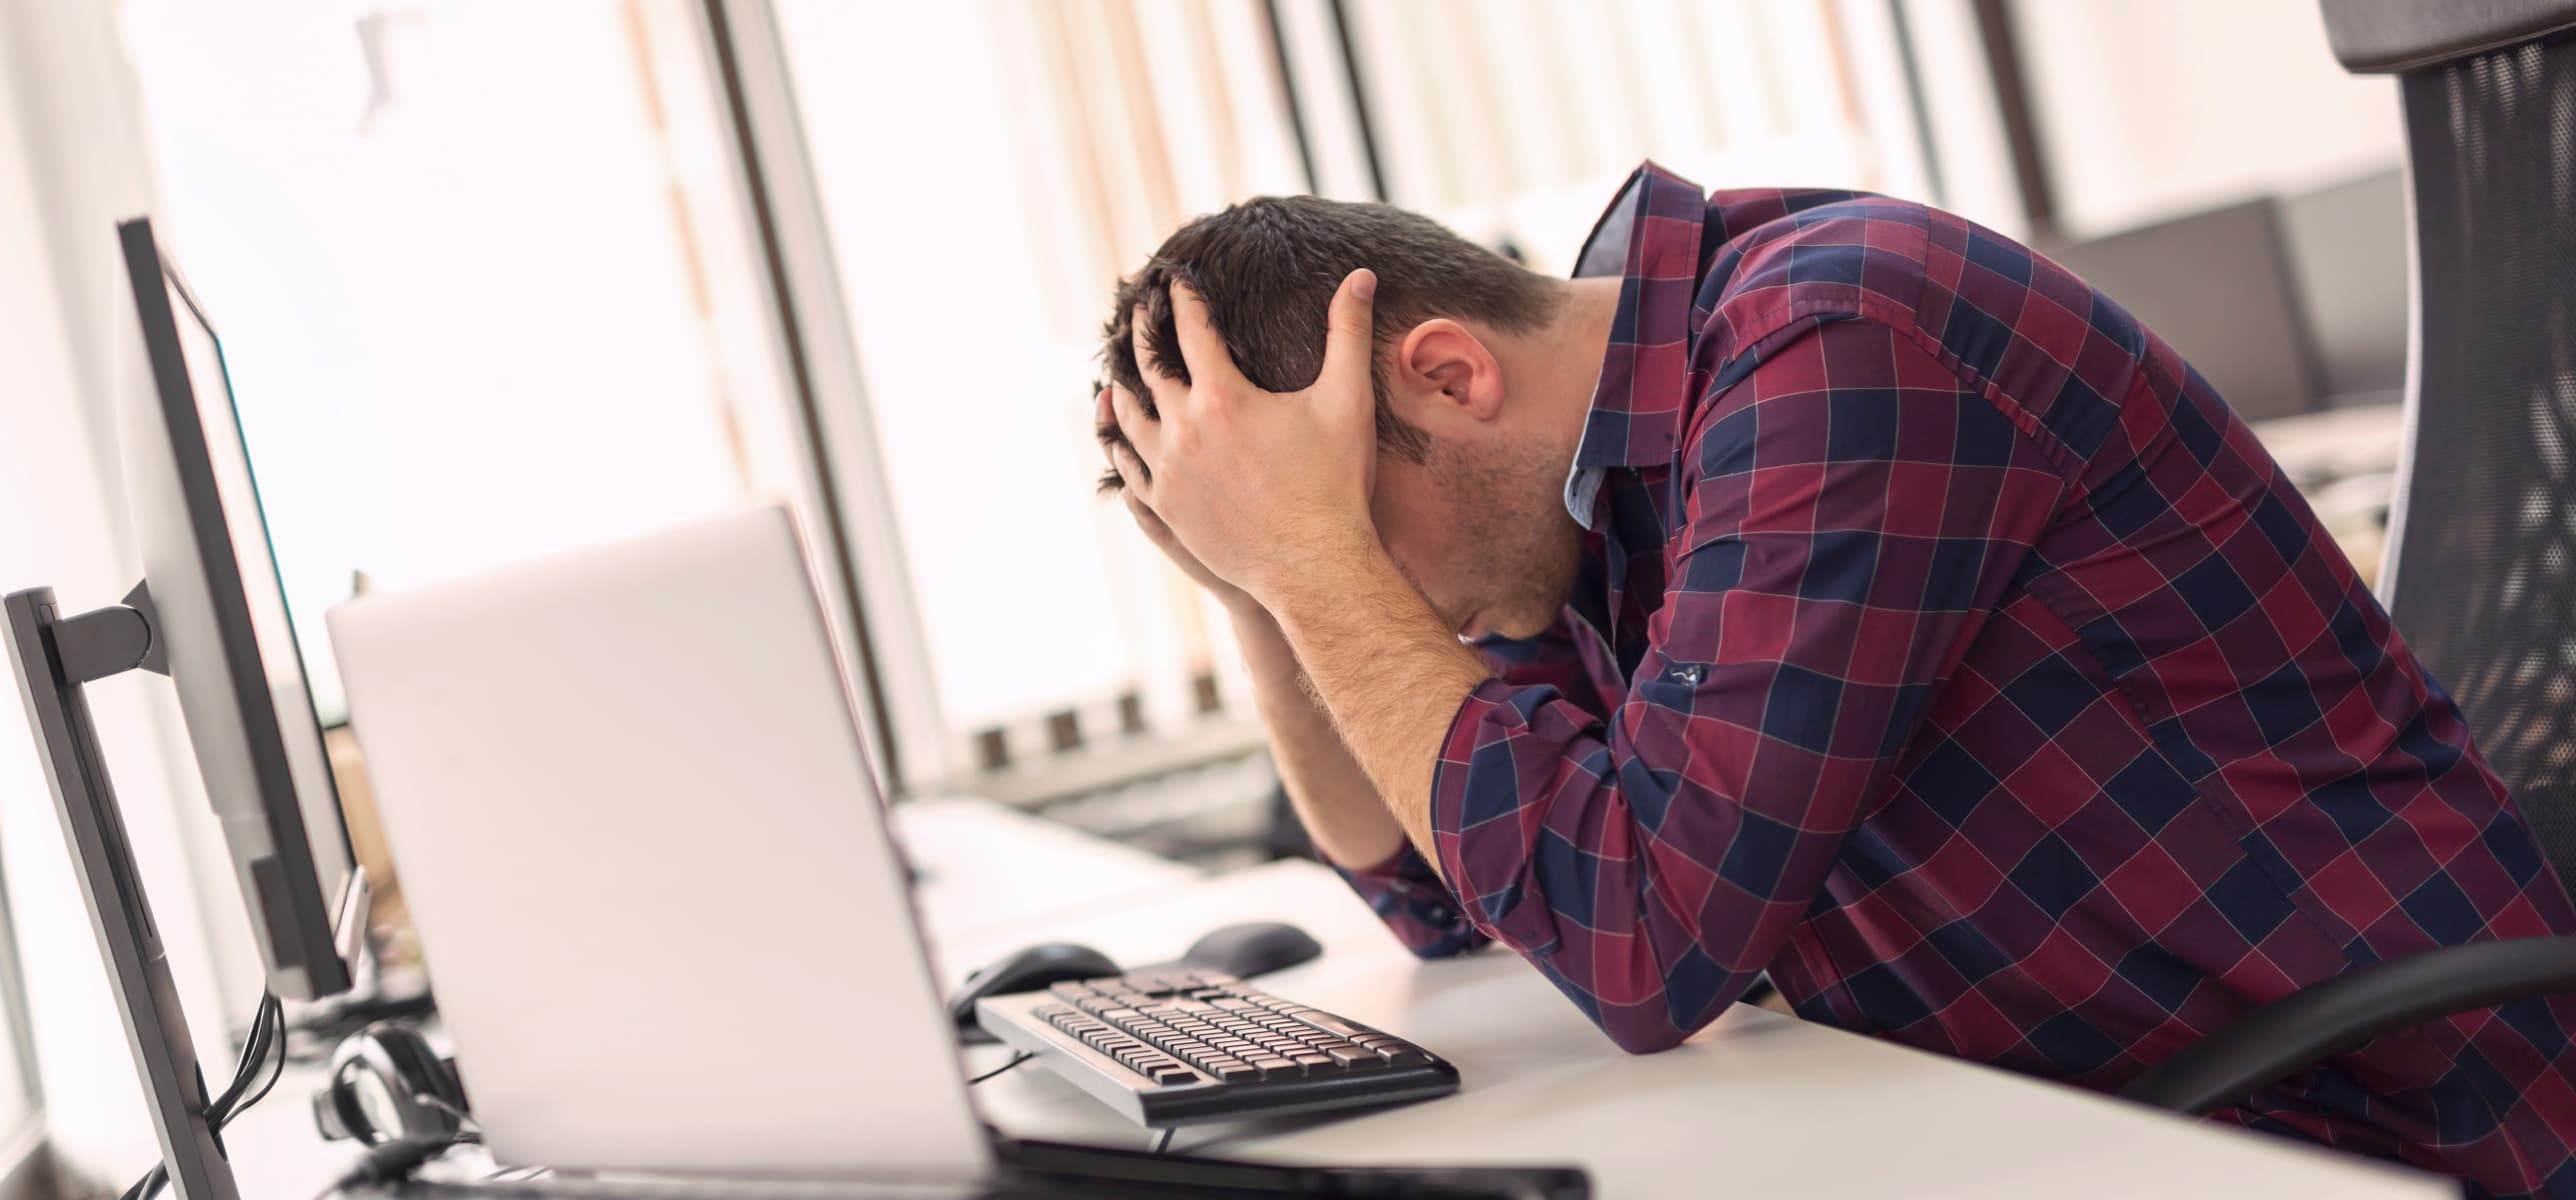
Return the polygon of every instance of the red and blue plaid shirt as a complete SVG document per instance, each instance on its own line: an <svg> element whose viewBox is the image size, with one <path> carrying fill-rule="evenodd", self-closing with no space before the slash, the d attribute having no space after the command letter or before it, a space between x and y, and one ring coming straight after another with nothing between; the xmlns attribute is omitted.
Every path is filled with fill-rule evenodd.
<svg viewBox="0 0 2576 1200"><path fill-rule="evenodd" d="M1592 533L1581 584L1549 635L1485 647L1499 674L1463 702L1437 772L1431 818L1447 887L1414 852L1351 879L1400 937L1427 956L1499 941L1528 958L1621 1047L1650 1052L1701 1030L1765 970L1805 1018L2089 1088L2110 1089L2260 1004L2357 965L2473 940L2576 933L2576 911L2456 712L2254 435L2175 351L2073 275L2009 240L1939 210L1853 192L1700 190L1650 165L1637 174L1587 246L1579 274L1623 274L1617 320L1567 493ZM2391 1034L2247 1100L2228 1119L2463 1175L2486 1192L2576 1194L2575 1002L2532 1000Z"/></svg>

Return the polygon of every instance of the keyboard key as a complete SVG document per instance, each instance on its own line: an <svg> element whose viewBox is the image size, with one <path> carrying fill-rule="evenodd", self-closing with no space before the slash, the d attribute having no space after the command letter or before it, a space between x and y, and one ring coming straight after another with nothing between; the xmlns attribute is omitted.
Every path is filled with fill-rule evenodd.
<svg viewBox="0 0 2576 1200"><path fill-rule="evenodd" d="M1334 1060L1330 1056L1318 1053L1305 1053L1293 1056L1292 1060L1298 1064L1310 1068L1334 1066Z"/></svg>
<svg viewBox="0 0 2576 1200"><path fill-rule="evenodd" d="M1362 1047L1352 1046L1331 1047L1323 1052L1346 1070L1370 1070L1383 1069L1388 1065L1386 1060L1374 1052Z"/></svg>
<svg viewBox="0 0 2576 1200"><path fill-rule="evenodd" d="M1228 1061L1207 1069L1223 1083L1233 1083L1253 1081L1261 1078L1263 1074L1261 1069L1251 1064L1238 1061Z"/></svg>
<svg viewBox="0 0 2576 1200"><path fill-rule="evenodd" d="M1384 1047L1378 1051L1390 1068L1401 1068L1425 1064L1431 1061L1430 1055L1408 1046Z"/></svg>
<svg viewBox="0 0 2576 1200"><path fill-rule="evenodd" d="M1294 1019L1304 1025L1356 1041L1371 1035L1384 1037L1375 1031L1315 1010L1309 1009L1295 1015Z"/></svg>

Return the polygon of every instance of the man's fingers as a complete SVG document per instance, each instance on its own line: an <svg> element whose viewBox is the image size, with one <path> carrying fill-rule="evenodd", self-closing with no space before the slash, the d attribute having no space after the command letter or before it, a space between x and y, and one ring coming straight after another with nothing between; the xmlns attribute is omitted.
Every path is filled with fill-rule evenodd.
<svg viewBox="0 0 2576 1200"><path fill-rule="evenodd" d="M1319 382L1336 379L1364 394L1373 394L1370 382L1374 352L1373 302L1376 285L1375 273L1364 268L1347 275L1335 295L1329 308L1326 351Z"/></svg>
<svg viewBox="0 0 2576 1200"><path fill-rule="evenodd" d="M1122 387L1113 385L1108 391L1114 425L1124 440L1128 454L1111 454L1112 462L1125 474L1128 459L1138 460L1144 478L1148 483L1159 454L1160 423L1147 417L1135 397ZM1138 479L1129 479L1130 488L1137 486Z"/></svg>
<svg viewBox="0 0 2576 1200"><path fill-rule="evenodd" d="M1150 327L1145 309L1140 304L1131 313L1131 349L1147 394L1130 397L1141 403L1143 411L1149 419L1158 419L1166 413L1177 409L1187 395L1187 386L1179 380L1173 364L1161 362L1152 353L1147 335Z"/></svg>
<svg viewBox="0 0 2576 1200"><path fill-rule="evenodd" d="M1123 496L1125 504L1142 532L1153 542L1159 546L1166 544L1171 536L1169 528L1142 499L1130 491Z"/></svg>
<svg viewBox="0 0 2576 1200"><path fill-rule="evenodd" d="M1117 440L1124 435L1119 431L1110 387L1104 386L1098 389L1095 395L1094 427L1106 459L1114 466Z"/></svg>
<svg viewBox="0 0 2576 1200"><path fill-rule="evenodd" d="M1181 351L1195 388L1247 386L1214 326L1204 300L1187 284L1176 280L1169 286Z"/></svg>
<svg viewBox="0 0 2576 1200"><path fill-rule="evenodd" d="M1132 452L1113 452L1110 457L1112 466L1124 484L1123 495L1132 512L1143 504L1150 495L1151 480L1148 470Z"/></svg>

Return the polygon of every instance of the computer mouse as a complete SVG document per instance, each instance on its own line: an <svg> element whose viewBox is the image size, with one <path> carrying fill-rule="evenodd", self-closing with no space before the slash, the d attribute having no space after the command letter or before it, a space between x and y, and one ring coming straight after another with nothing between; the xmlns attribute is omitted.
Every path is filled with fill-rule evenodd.
<svg viewBox="0 0 2576 1200"><path fill-rule="evenodd" d="M1196 940L1182 956L1181 963L1195 968L1218 971L1245 979L1292 967L1316 958L1322 949L1313 937L1295 926L1278 922L1253 922L1222 927Z"/></svg>
<svg viewBox="0 0 2576 1200"><path fill-rule="evenodd" d="M951 1012L963 1038L972 1042L986 1041L975 1019L975 1003L983 997L1023 993L1040 990L1061 982L1119 975L1122 968L1094 948L1068 943L1044 943L1025 948L972 973L950 999Z"/></svg>

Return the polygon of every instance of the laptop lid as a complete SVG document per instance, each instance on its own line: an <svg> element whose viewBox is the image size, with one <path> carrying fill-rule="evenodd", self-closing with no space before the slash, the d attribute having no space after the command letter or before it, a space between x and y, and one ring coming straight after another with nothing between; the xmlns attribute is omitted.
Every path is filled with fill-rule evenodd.
<svg viewBox="0 0 2576 1200"><path fill-rule="evenodd" d="M497 1160L552 1168L969 1179L989 1173L992 1149L967 1096L958 1048L935 989L906 886L791 517L774 506L401 595L361 598L328 614L356 731L473 1111Z"/></svg>

